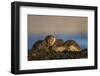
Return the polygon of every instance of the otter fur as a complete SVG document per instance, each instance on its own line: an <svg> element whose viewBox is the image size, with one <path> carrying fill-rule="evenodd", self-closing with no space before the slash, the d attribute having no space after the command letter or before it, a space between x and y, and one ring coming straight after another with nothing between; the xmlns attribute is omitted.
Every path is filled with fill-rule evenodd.
<svg viewBox="0 0 100 76"><path fill-rule="evenodd" d="M79 45L73 40L67 40L64 44L64 46L67 52L68 51L80 51L81 49Z"/></svg>

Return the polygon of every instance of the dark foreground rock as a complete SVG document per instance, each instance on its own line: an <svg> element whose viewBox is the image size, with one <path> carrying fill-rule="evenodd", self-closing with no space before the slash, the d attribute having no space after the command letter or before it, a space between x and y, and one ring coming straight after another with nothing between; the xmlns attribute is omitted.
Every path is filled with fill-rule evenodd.
<svg viewBox="0 0 100 76"><path fill-rule="evenodd" d="M36 51L34 52L30 50L28 53L28 59L29 61L36 60L48 60L61 59L77 59L88 58L88 54L87 51L89 50L86 49L84 49L79 52L74 51L70 51L62 52L63 53L59 52L57 53L50 50L50 52L42 51L41 49L41 52Z"/></svg>

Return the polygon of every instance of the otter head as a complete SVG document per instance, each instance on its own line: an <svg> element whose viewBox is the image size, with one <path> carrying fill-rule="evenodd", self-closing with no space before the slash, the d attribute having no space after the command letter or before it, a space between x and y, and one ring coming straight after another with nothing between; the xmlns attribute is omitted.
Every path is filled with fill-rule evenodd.
<svg viewBox="0 0 100 76"><path fill-rule="evenodd" d="M53 46L55 44L56 40L56 38L52 35L48 35L45 39L47 43L48 44L50 45L48 46Z"/></svg>

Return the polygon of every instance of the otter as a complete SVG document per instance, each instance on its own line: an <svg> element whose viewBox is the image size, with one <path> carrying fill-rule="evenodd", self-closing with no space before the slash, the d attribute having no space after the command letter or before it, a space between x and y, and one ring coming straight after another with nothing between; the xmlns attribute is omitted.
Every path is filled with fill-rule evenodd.
<svg viewBox="0 0 100 76"><path fill-rule="evenodd" d="M48 51L50 47L52 47L54 44L56 40L56 39L53 35L49 35L43 40L39 40L34 43L32 49L34 54L36 50L36 52L42 52L40 51L44 52Z"/></svg>
<svg viewBox="0 0 100 76"><path fill-rule="evenodd" d="M37 51L46 50L48 49L48 46L45 40L38 40L40 41L36 41L33 46L32 49L33 51Z"/></svg>
<svg viewBox="0 0 100 76"><path fill-rule="evenodd" d="M65 49L64 45L64 41L61 39L56 39L56 41L54 45L56 46L52 49L56 52L63 52Z"/></svg>
<svg viewBox="0 0 100 76"><path fill-rule="evenodd" d="M73 40L67 40L64 44L65 50L68 51L75 51L79 52L81 49L79 45Z"/></svg>
<svg viewBox="0 0 100 76"><path fill-rule="evenodd" d="M79 45L73 40L67 40L65 43L59 46L56 46L54 50L56 51L54 52L62 52L71 51L80 52L81 49Z"/></svg>
<svg viewBox="0 0 100 76"><path fill-rule="evenodd" d="M51 46L51 50L53 50L55 52L61 52L65 50L65 47L62 45L64 45L64 41L61 39L57 39L52 35L50 35L45 38L45 39L49 45L50 48Z"/></svg>
<svg viewBox="0 0 100 76"><path fill-rule="evenodd" d="M52 35L48 35L45 39L45 40L49 46L53 46L55 44L56 40L56 38Z"/></svg>
<svg viewBox="0 0 100 76"><path fill-rule="evenodd" d="M64 45L64 41L61 39L56 39L55 45L58 46L56 47L63 46Z"/></svg>
<svg viewBox="0 0 100 76"><path fill-rule="evenodd" d="M41 58L46 56L46 54L50 54L51 53L53 48L52 48L54 45L56 41L56 39L53 35L49 35L43 40L39 40L34 43L32 49L32 57L35 59L41 59Z"/></svg>
<svg viewBox="0 0 100 76"><path fill-rule="evenodd" d="M59 47L55 47L54 50L56 52L64 52L65 51L65 47L63 46L57 46Z"/></svg>

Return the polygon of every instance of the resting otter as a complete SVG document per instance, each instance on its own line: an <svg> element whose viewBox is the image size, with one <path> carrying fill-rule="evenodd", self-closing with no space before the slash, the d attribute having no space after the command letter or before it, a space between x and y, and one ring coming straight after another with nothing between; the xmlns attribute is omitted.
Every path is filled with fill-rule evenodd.
<svg viewBox="0 0 100 76"><path fill-rule="evenodd" d="M81 49L79 45L73 40L69 40L65 42L64 45L66 51L80 51Z"/></svg>
<svg viewBox="0 0 100 76"><path fill-rule="evenodd" d="M56 39L55 45L58 47L59 46L63 46L64 45L64 41L61 39Z"/></svg>
<svg viewBox="0 0 100 76"><path fill-rule="evenodd" d="M64 41L61 39L56 39L54 36L50 35L48 36L44 39L48 42L46 43L50 45L49 46L51 49L52 50L56 52L61 52L65 50L65 47L62 45L64 45Z"/></svg>
<svg viewBox="0 0 100 76"><path fill-rule="evenodd" d="M69 40L67 41L63 44L61 46L57 46L55 47L55 51L58 52L71 51L75 51L79 52L81 50L79 45L73 40Z"/></svg>
<svg viewBox="0 0 100 76"><path fill-rule="evenodd" d="M64 52L65 51L65 47L63 46L57 46L59 47L55 47L54 50L56 52Z"/></svg>
<svg viewBox="0 0 100 76"><path fill-rule="evenodd" d="M40 40L36 42L35 43L33 46L32 49L34 51L47 50L48 48L48 46L45 40Z"/></svg>
<svg viewBox="0 0 100 76"><path fill-rule="evenodd" d="M45 51L49 51L47 50L54 45L56 41L56 38L54 36L50 35L49 35L43 40L36 41L35 43L34 43L32 48L33 52L36 51L41 51L41 50L45 52Z"/></svg>
<svg viewBox="0 0 100 76"><path fill-rule="evenodd" d="M42 57L40 56L45 56L47 54L45 53L50 53L52 51L52 47L55 43L56 42L56 38L54 36L50 35L48 35L44 40L40 40L34 43L33 47L32 48L33 52L32 50L32 57L35 59L40 59Z"/></svg>
<svg viewBox="0 0 100 76"><path fill-rule="evenodd" d="M45 40L49 46L53 46L55 44L56 40L56 38L52 35L48 35L45 39Z"/></svg>

